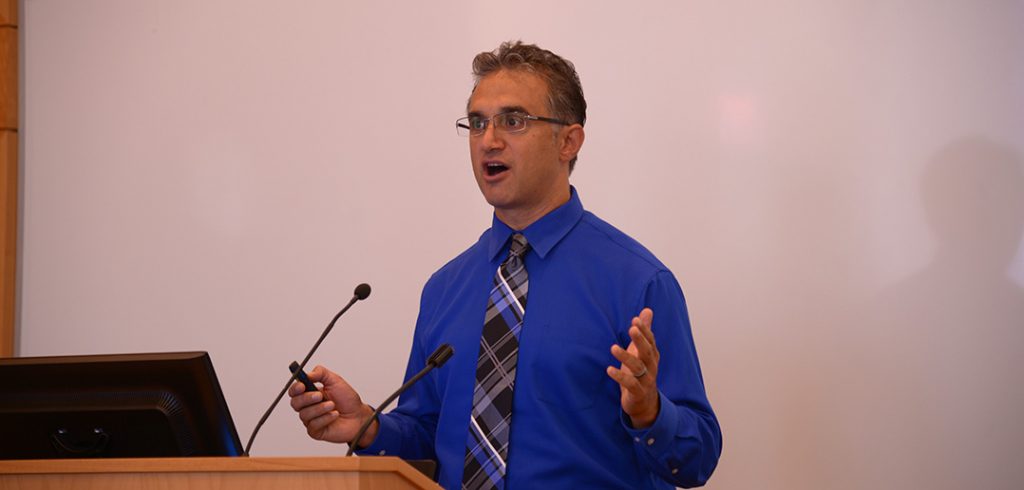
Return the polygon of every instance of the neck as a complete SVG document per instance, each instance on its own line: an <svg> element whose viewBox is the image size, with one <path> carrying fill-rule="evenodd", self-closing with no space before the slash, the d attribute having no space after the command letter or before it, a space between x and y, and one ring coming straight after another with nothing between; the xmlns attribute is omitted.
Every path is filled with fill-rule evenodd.
<svg viewBox="0 0 1024 490"><path fill-rule="evenodd" d="M514 230L521 231L552 211L568 202L571 196L571 193L567 185L565 191L560 193L552 198L541 204L529 209L511 209L495 208L495 214L498 219Z"/></svg>

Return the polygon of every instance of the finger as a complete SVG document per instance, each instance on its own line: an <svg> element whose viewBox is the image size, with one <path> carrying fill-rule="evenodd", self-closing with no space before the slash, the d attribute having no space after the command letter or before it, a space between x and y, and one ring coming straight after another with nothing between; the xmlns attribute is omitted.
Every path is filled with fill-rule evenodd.
<svg viewBox="0 0 1024 490"><path fill-rule="evenodd" d="M312 421L318 418L335 410L335 404L331 401L326 401L326 402L310 405L305 407L298 411L299 418L307 426Z"/></svg>
<svg viewBox="0 0 1024 490"><path fill-rule="evenodd" d="M652 329L653 315L653 311L649 308L644 308L637 317L634 317L633 326L635 326L642 332L644 336L651 345L655 344L654 334Z"/></svg>
<svg viewBox="0 0 1024 490"><path fill-rule="evenodd" d="M312 405L319 403L323 401L323 393L315 390L314 392L302 393L292 397L290 403L294 411L298 412Z"/></svg>
<svg viewBox="0 0 1024 490"><path fill-rule="evenodd" d="M344 378L337 374L322 366L317 366L309 376L311 381L318 382L326 392L331 393L332 390L339 389L346 391L354 391Z"/></svg>
<svg viewBox="0 0 1024 490"><path fill-rule="evenodd" d="M645 365L650 366L657 363L654 357L654 351L653 347L640 329L634 326L629 329L629 334L632 341L632 345L636 347L636 355Z"/></svg>
<svg viewBox="0 0 1024 490"><path fill-rule="evenodd" d="M660 354L657 349L656 345L650 342L643 334L642 330L632 326L629 333L633 341L632 344L636 356L651 370L655 372L660 362Z"/></svg>
<svg viewBox="0 0 1024 490"><path fill-rule="evenodd" d="M612 345L611 352L614 357L621 362L623 366L629 370L628 375L635 378L635 375L644 372L645 368L645 364L638 358L617 345Z"/></svg>
<svg viewBox="0 0 1024 490"><path fill-rule="evenodd" d="M638 379L632 374L620 369L610 366L606 370L607 375L617 382L621 387L629 392L636 397L641 398L645 395L645 390Z"/></svg>
<svg viewBox="0 0 1024 490"><path fill-rule="evenodd" d="M330 374L334 374L327 369L321 365L317 365L313 370L307 373L310 380L314 382L323 382L325 378Z"/></svg>
<svg viewBox="0 0 1024 490"><path fill-rule="evenodd" d="M643 323L649 327L652 325L653 319L653 310L649 308L645 308L640 312L639 317Z"/></svg>
<svg viewBox="0 0 1024 490"><path fill-rule="evenodd" d="M323 433L334 421L338 419L339 415L337 411L331 411L306 423L307 433L312 436L319 438Z"/></svg>
<svg viewBox="0 0 1024 490"><path fill-rule="evenodd" d="M641 312L639 316L634 319L634 324L641 332L651 347L652 352L656 356L660 355L657 346L653 330L653 311L649 308L644 308Z"/></svg>
<svg viewBox="0 0 1024 490"><path fill-rule="evenodd" d="M290 385L288 392L288 396L294 397L299 395L305 392L305 387L303 383L296 381Z"/></svg>

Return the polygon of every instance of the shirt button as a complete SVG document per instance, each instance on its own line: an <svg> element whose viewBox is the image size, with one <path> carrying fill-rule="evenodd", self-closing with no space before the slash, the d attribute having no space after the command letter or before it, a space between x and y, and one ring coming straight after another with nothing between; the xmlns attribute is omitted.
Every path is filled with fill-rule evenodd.
<svg viewBox="0 0 1024 490"><path fill-rule="evenodd" d="M647 445L650 446L654 444L655 443L655 439L653 438L649 438L647 441Z"/></svg>
<svg viewBox="0 0 1024 490"><path fill-rule="evenodd" d="M678 474L679 471L678 468L674 468L671 470L671 474L676 475L674 474Z"/></svg>
<svg viewBox="0 0 1024 490"><path fill-rule="evenodd" d="M634 437L634 442L640 443L638 442L640 442L640 438L638 437Z"/></svg>
<svg viewBox="0 0 1024 490"><path fill-rule="evenodd" d="M380 456L384 456L386 453L386 451L385 450L381 450L379 453Z"/></svg>

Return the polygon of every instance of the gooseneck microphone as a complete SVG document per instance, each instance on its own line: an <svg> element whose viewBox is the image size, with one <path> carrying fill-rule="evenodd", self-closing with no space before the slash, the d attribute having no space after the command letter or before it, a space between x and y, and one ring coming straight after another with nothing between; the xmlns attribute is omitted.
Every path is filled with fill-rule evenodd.
<svg viewBox="0 0 1024 490"><path fill-rule="evenodd" d="M376 420L386 407L405 391L433 369L441 367L445 363L454 355L454 349L446 343L439 346L429 357L424 368L412 377L382 403L375 410L371 417L366 420L360 428L356 435L349 444L349 449L345 456L350 456L353 454L357 444L374 420Z"/></svg>
<svg viewBox="0 0 1024 490"><path fill-rule="evenodd" d="M255 427L247 443L243 455L248 456L252 445L259 430L269 417L272 412L293 382L295 382L303 371L307 363L312 356L333 328L335 324L342 315L358 301L366 299L370 295L371 289L368 284L362 283L355 288L353 296L349 302L336 314L327 326L319 338L299 365L297 369L293 369L292 375L288 380L284 387L265 412Z"/></svg>

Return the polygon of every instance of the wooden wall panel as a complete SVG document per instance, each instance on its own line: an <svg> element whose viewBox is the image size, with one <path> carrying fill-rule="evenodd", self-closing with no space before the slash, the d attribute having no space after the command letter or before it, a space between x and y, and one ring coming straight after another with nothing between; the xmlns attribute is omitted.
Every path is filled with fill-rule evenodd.
<svg viewBox="0 0 1024 490"><path fill-rule="evenodd" d="M8 25L13 26L17 26L17 0L0 0L0 26Z"/></svg>
<svg viewBox="0 0 1024 490"><path fill-rule="evenodd" d="M17 129L18 107L18 78L17 73L18 63L16 18L12 12L10 6L15 4L15 0L0 0L0 129Z"/></svg>
<svg viewBox="0 0 1024 490"><path fill-rule="evenodd" d="M0 357L13 356L15 336L14 328L16 297L16 267L18 187L17 132L9 130L0 130L0 192L2 211L0 215L0 229L3 235L0 243L2 266L2 280L0 280L0 312L2 312L2 325L0 325Z"/></svg>
<svg viewBox="0 0 1024 490"><path fill-rule="evenodd" d="M18 154L17 150L18 132L18 55L17 0L0 0L0 262L0 336L0 356L5 357L14 355L17 257L18 179Z"/></svg>

